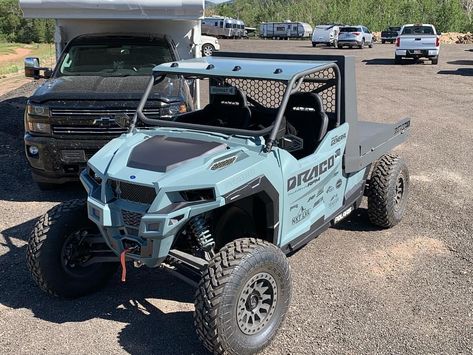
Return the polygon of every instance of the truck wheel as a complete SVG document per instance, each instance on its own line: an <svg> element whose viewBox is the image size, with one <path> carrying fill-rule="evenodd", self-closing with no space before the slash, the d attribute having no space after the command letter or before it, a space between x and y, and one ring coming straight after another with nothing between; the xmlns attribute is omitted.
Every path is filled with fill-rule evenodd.
<svg viewBox="0 0 473 355"><path fill-rule="evenodd" d="M96 244L96 238L101 235L97 227L87 217L86 201L81 199L68 201L56 206L43 215L36 224L28 242L27 253L27 264L33 278L40 288L51 295L68 298L73 298L85 295L97 290L106 283L117 270L118 262L100 263L84 265L92 257L92 244ZM99 244L102 251L104 242Z"/></svg>
<svg viewBox="0 0 473 355"><path fill-rule="evenodd" d="M376 225L385 228L389 228L394 226L400 222L405 213L409 189L409 174L407 166L403 160L396 155L383 155L375 165L369 182L368 199L368 213L370 221Z"/></svg>
<svg viewBox="0 0 473 355"><path fill-rule="evenodd" d="M402 64L402 57L397 55L395 55L395 59L394 60L395 64Z"/></svg>
<svg viewBox="0 0 473 355"><path fill-rule="evenodd" d="M383 45L384 44L387 42L384 40L381 41Z"/></svg>
<svg viewBox="0 0 473 355"><path fill-rule="evenodd" d="M316 42L312 42L312 46L315 48L317 45L317 43Z"/></svg>
<svg viewBox="0 0 473 355"><path fill-rule="evenodd" d="M204 57L211 56L213 53L215 49L213 45L207 43L202 46L202 54Z"/></svg>
<svg viewBox="0 0 473 355"><path fill-rule="evenodd" d="M285 256L279 248L268 242L252 238L242 238L226 244L210 262L199 284L196 294L194 320L198 336L208 350L215 354L252 354L260 351L268 345L274 337L284 318L289 306L291 295L291 285L290 268Z"/></svg>
<svg viewBox="0 0 473 355"><path fill-rule="evenodd" d="M365 39L362 39L362 41L360 45L359 44L359 49L363 49L365 46Z"/></svg>
<svg viewBox="0 0 473 355"><path fill-rule="evenodd" d="M369 44L369 48L373 48L373 42L372 40Z"/></svg>
<svg viewBox="0 0 473 355"><path fill-rule="evenodd" d="M440 57L436 56L432 58L431 59L431 64L433 65L437 65L438 63L439 58Z"/></svg>

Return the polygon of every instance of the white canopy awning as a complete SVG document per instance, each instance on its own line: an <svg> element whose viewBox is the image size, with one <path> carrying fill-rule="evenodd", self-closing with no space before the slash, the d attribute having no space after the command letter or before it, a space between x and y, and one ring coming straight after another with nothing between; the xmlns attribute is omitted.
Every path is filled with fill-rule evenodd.
<svg viewBox="0 0 473 355"><path fill-rule="evenodd" d="M78 19L136 20L141 19L192 20L198 19L202 17L204 12L204 0L20 0L20 5L26 18Z"/></svg>

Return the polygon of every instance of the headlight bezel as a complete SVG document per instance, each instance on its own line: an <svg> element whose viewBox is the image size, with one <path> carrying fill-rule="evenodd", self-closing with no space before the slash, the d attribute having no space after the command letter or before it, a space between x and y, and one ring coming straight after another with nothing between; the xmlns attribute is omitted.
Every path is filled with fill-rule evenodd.
<svg viewBox="0 0 473 355"><path fill-rule="evenodd" d="M48 135L52 134L51 125L49 121L50 115L50 111L49 107L42 105L32 104L28 104L26 108L26 112L25 129L28 132Z"/></svg>

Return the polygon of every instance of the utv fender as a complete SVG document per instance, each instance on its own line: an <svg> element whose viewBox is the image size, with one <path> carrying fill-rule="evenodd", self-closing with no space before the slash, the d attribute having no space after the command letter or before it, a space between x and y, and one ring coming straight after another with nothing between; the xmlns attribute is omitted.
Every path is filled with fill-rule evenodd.
<svg viewBox="0 0 473 355"><path fill-rule="evenodd" d="M223 196L227 205L238 206L246 211L245 202L250 201L260 203L264 209L264 232L265 240L269 241L278 246L279 234L279 193L269 180L263 175L262 175L245 184L238 187Z"/></svg>

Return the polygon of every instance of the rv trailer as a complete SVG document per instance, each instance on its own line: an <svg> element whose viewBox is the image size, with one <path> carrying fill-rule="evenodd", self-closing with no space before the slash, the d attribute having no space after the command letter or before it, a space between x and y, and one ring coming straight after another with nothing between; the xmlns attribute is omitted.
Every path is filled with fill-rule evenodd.
<svg viewBox="0 0 473 355"><path fill-rule="evenodd" d="M288 21L284 22L264 22L260 24L260 37L263 38L281 39L300 38L307 38L311 36L312 32L312 26L306 23L300 22L293 22Z"/></svg>
<svg viewBox="0 0 473 355"><path fill-rule="evenodd" d="M245 37L245 25L243 21L221 16L213 16L211 17L206 17L202 19L201 31L203 35L208 35L213 36L219 38L240 38Z"/></svg>

